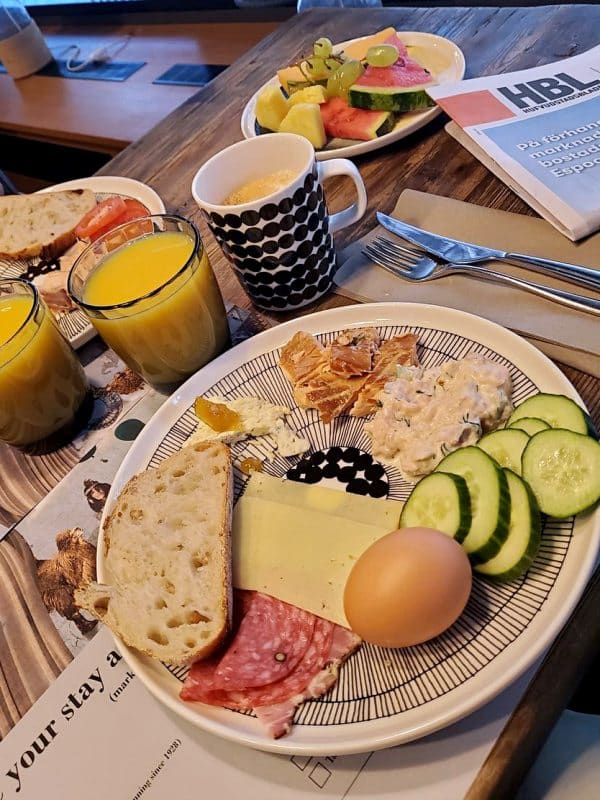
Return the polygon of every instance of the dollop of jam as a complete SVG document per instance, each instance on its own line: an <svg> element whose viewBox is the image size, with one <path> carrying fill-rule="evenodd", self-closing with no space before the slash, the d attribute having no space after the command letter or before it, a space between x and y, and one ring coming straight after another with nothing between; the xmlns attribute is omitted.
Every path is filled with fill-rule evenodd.
<svg viewBox="0 0 600 800"><path fill-rule="evenodd" d="M194 411L198 419L217 432L234 431L242 431L242 420L240 414L222 403L217 403L202 397L197 397L194 403Z"/></svg>
<svg viewBox="0 0 600 800"><path fill-rule="evenodd" d="M263 472L263 462L257 458L252 456L248 456L240 462L240 469L243 474L249 475L253 472Z"/></svg>

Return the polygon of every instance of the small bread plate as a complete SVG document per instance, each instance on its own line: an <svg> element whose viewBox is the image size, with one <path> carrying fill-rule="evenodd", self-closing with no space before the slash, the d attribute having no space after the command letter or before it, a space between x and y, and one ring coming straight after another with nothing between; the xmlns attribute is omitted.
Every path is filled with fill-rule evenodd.
<svg viewBox="0 0 600 800"><path fill-rule="evenodd" d="M35 284L56 318L60 329L73 347L77 349L95 336L95 331L88 318L81 310L73 305L66 292L66 277L75 260L84 247L84 243L79 240L59 258L46 260L37 258L23 259L0 259L0 278L26 278ZM94 191L98 203L114 194L127 199L137 200L145 206L150 214L165 213L165 207L161 199L155 191L145 184L133 179L115 176L95 176L87 178L76 179L42 189L39 193L79 189L88 189Z"/></svg>
<svg viewBox="0 0 600 800"><path fill-rule="evenodd" d="M600 540L600 509L573 518L545 520L541 548L529 571L517 579L502 584L474 575L472 594L463 615L440 636L418 646L388 650L364 643L341 667L337 683L328 693L299 707L290 733L276 740L267 737L254 715L181 700L179 694L188 668L169 668L116 641L126 660L151 693L182 718L211 733L254 748L284 754L325 755L356 753L393 746L426 736L464 718L494 698L534 664L552 642L571 613L592 572ZM297 463L316 451L370 454L370 439L363 430L365 420L344 415L324 425L314 410L305 411L296 407L289 383L278 365L280 348L298 331L310 332L326 343L346 328L375 326L383 339L407 332L418 334L418 356L426 367L476 352L506 366L511 374L515 406L540 391L565 395L582 405L581 399L565 376L541 353L517 335L487 320L457 310L411 303L380 303L333 309L300 318L270 329L229 350L198 372L162 405L133 445L114 479L104 513L103 522L127 480L140 471L157 466L164 458L180 448L195 429L194 400L198 395L259 396L290 408L289 425L311 443L305 456L274 457L271 437L249 439L232 445L237 501L248 479L237 466L248 454L264 459L264 472L283 478L298 474ZM405 501L414 484L408 483L394 467L377 465L379 478L389 483L388 498ZM105 578L103 527L98 542L98 580ZM335 488L346 491L342 481Z"/></svg>
<svg viewBox="0 0 600 800"><path fill-rule="evenodd" d="M398 31L398 36L409 49L409 55L427 69L438 83L444 83L463 80L465 72L465 58L459 47L450 40L440 36L424 32ZM410 112L400 115L393 130L386 134L371 140L363 141L339 139L331 139L322 150L316 152L316 160L326 160L338 157L353 157L385 147L404 138L423 127L438 115L441 109L437 106L421 111ZM268 86L279 86L279 79L275 76L262 86L251 98L242 112L241 129L245 138L249 139L260 135L256 120L256 104L259 94ZM369 37L364 36L334 45L334 51L343 50L344 47Z"/></svg>

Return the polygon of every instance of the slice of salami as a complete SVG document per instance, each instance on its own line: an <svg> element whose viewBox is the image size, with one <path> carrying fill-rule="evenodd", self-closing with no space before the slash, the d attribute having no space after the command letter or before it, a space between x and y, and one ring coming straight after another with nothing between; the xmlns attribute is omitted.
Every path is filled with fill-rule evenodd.
<svg viewBox="0 0 600 800"><path fill-rule="evenodd" d="M348 629L335 624L326 666L315 675L303 691L273 705L262 706L255 709L255 713L258 719L272 738L279 738L290 731L296 710L304 701L320 697L329 691L336 682L342 661L354 652L361 642L360 638Z"/></svg>
<svg viewBox="0 0 600 800"><path fill-rule="evenodd" d="M199 695L207 693L215 690L214 678L219 662L219 657L202 660L193 663L186 677L182 688L180 694L181 699L191 701L199 699Z"/></svg>
<svg viewBox="0 0 600 800"><path fill-rule="evenodd" d="M308 685L303 691L275 704L257 707L253 710L257 718L265 728L267 733L273 738L279 738L290 731L296 710L304 701L318 698L327 692L336 682L338 675L338 665L328 665L318 672L311 680Z"/></svg>
<svg viewBox="0 0 600 800"><path fill-rule="evenodd" d="M341 661L350 656L360 645L362 641L359 636L347 628L335 624L335 626L328 660L332 662Z"/></svg>
<svg viewBox="0 0 600 800"><path fill-rule="evenodd" d="M273 683L260 687L250 688L243 691L223 691L214 689L196 682L193 690L187 680L181 695L183 699L200 701L212 705L224 706L236 710L248 710L262 706L276 704L302 692L328 661L335 624L320 618L315 618L313 634L306 651L294 670L284 678ZM190 690L185 690L187 684Z"/></svg>
<svg viewBox="0 0 600 800"><path fill-rule="evenodd" d="M254 592L238 630L226 653L222 658L214 674L213 688L230 691L241 691L274 683L281 680L291 673L299 663L306 652L313 635L316 616L265 594Z"/></svg>
<svg viewBox="0 0 600 800"><path fill-rule="evenodd" d="M216 691L218 687L216 682L215 675L224 653L219 653L208 658L197 661L192 664L184 682L180 695L182 699L190 701L199 700L199 695L203 695L207 692ZM251 607L255 592L235 590L233 598L233 626L234 636Z"/></svg>
<svg viewBox="0 0 600 800"><path fill-rule="evenodd" d="M261 687L246 690L242 692L228 692L229 698L226 704L228 707L240 710L255 708L266 705L271 705L286 699L302 691L310 682L314 675L318 673L327 660L332 640L334 624L320 618L315 618L314 632L309 645L303 657L294 671L280 681Z"/></svg>

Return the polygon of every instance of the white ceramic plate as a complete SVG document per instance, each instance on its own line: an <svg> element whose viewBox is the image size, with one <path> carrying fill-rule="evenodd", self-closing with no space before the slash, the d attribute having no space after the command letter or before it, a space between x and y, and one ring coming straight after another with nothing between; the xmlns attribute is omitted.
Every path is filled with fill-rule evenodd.
<svg viewBox="0 0 600 800"><path fill-rule="evenodd" d="M165 207L161 199L155 191L145 184L133 179L114 176L95 176L86 178L73 180L42 189L41 193L56 191L78 189L89 189L95 192L99 201L110 195L118 195L140 201L152 214L165 213ZM60 329L74 348L79 348L95 335L95 331L84 312L77 308L66 312L54 312ZM40 259L29 259L16 261L0 260L0 278L18 277L26 273Z"/></svg>
<svg viewBox="0 0 600 800"><path fill-rule="evenodd" d="M398 31L398 37L410 48L415 48L408 53L431 73L438 83L443 83L462 80L465 72L465 58L460 48L448 39L430 33ZM434 107L426 110L404 114L390 133L370 141L362 141L335 139L330 140L325 148L316 153L317 160L325 160L338 157L353 157L384 147L407 136L425 125L440 113L440 107ZM260 87L252 97L242 112L241 123L242 133L246 139L257 137L255 108L258 95L268 86L279 85L277 75ZM368 37L360 37L335 45L336 49L341 49L351 43Z"/></svg>
<svg viewBox="0 0 600 800"><path fill-rule="evenodd" d="M353 753L382 748L416 739L453 723L489 701L525 671L551 643L575 605L593 568L600 537L600 510L576 520L547 521L539 555L526 577L500 586L476 577L473 592L465 613L453 627L432 642L400 650L385 650L365 645L343 665L337 685L325 697L304 704L297 713L292 733L276 741L267 738L255 717L178 699L184 670L172 670L119 644L126 660L148 689L175 713L203 729L245 745L279 753L317 755ZM156 464L178 449L195 428L192 404L198 394L259 395L292 408L291 424L311 441L311 451L351 445L367 451L368 440L356 418L342 417L324 426L313 411L295 409L288 382L277 365L279 348L299 329L327 338L346 327L376 325L386 337L409 330L418 333L420 361L428 365L475 350L507 365L512 375L516 405L539 390L565 394L582 403L569 381L544 355L513 333L483 319L458 311L429 305L384 303L349 307L322 312L275 327L237 346L197 373L165 402L138 438L116 475L105 510L106 515L126 481L134 474ZM404 500L412 489L393 468L385 467L390 497ZM256 438L233 446L234 461L248 454L264 458L269 444ZM266 470L283 476L300 458L271 461ZM98 575L104 577L102 533L98 545ZM236 469L237 492L247 479Z"/></svg>

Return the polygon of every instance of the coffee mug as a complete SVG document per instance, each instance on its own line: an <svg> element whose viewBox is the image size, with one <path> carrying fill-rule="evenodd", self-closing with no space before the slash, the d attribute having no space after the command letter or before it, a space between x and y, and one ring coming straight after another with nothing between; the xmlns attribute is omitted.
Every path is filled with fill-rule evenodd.
<svg viewBox="0 0 600 800"><path fill-rule="evenodd" d="M192 195L245 290L256 305L265 309L278 311L298 309L317 300L330 290L337 265L332 233L358 221L364 215L367 204L366 190L358 169L347 158L316 162L314 149L308 140L296 134L276 133L264 135L237 143L214 155L197 172L192 183ZM356 185L357 201L342 211L329 216L321 181L335 175L348 175Z"/></svg>

